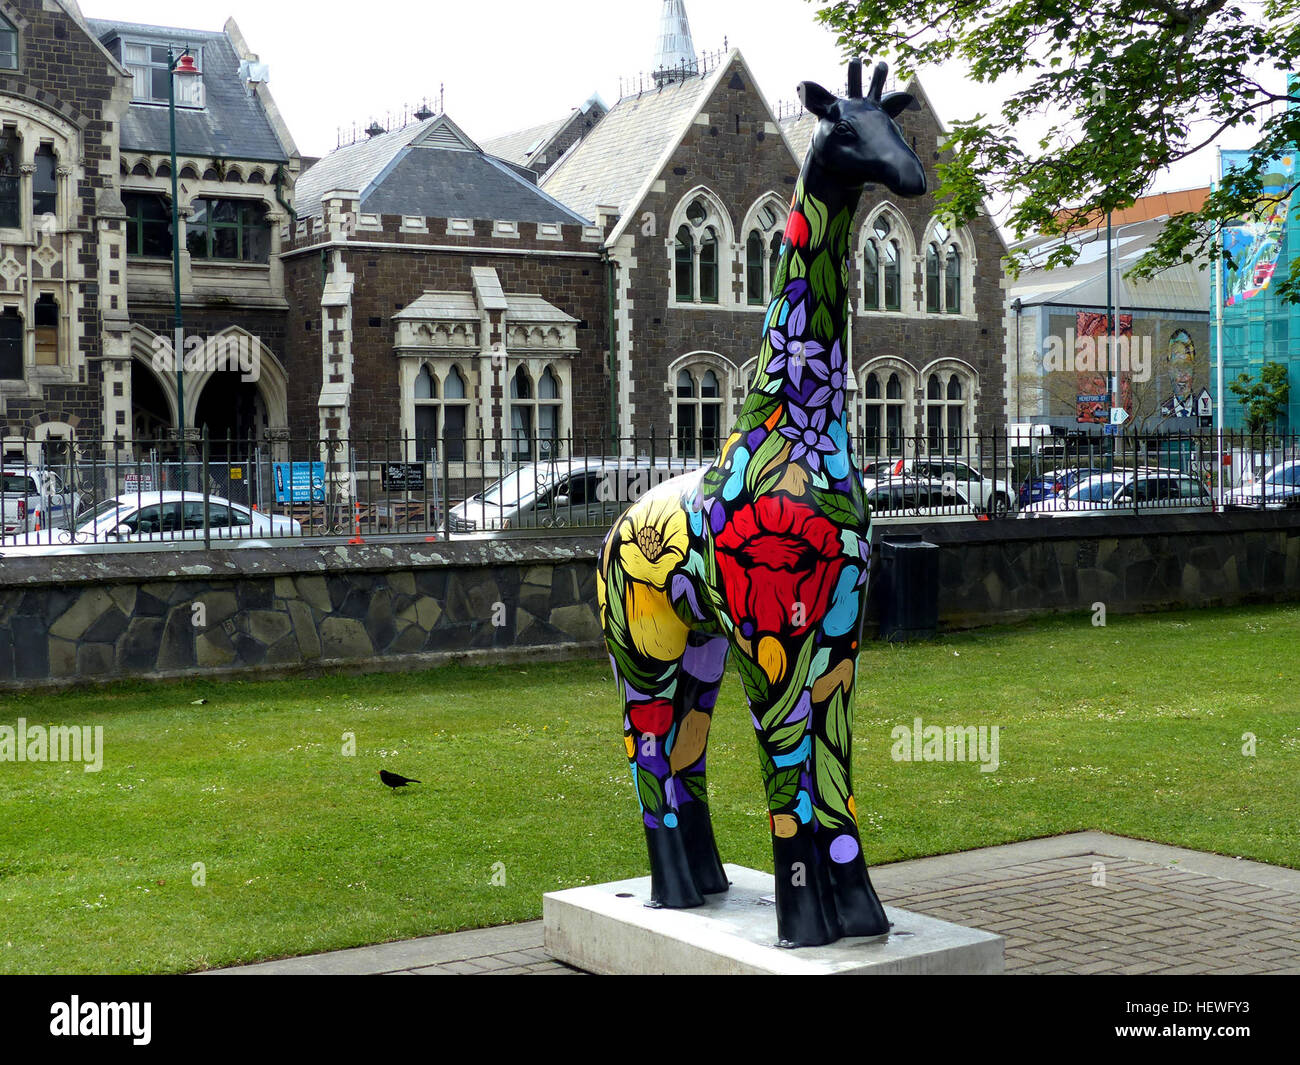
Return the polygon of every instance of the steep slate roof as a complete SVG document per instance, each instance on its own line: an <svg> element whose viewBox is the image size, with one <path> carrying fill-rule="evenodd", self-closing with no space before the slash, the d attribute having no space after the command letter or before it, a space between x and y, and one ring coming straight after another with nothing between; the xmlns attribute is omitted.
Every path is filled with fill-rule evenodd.
<svg viewBox="0 0 1300 1065"><path fill-rule="evenodd" d="M559 119L523 130L503 135L484 142L482 146L486 153L517 164L526 165L531 157L547 145L550 140L563 129L573 115L569 114Z"/></svg>
<svg viewBox="0 0 1300 1065"><path fill-rule="evenodd" d="M248 91L240 75L240 59L224 31L204 31L92 19L85 20L89 28L120 62L123 54L117 44L119 39L162 45L202 47L203 109L180 107L176 109L177 148L180 154L230 159L288 162L288 157L257 95ZM121 125L120 148L129 151L166 152L170 150L168 107L154 104L132 103Z"/></svg>
<svg viewBox="0 0 1300 1065"><path fill-rule="evenodd" d="M625 216L642 199L644 185L661 170L663 157L675 147L737 53L731 55L707 75L690 77L620 99L596 126L549 170L540 183L545 191L587 217L594 218L596 206L613 206Z"/></svg>
<svg viewBox="0 0 1300 1065"><path fill-rule="evenodd" d="M321 215L321 196L334 189L358 192L365 213L587 225L586 219L549 197L507 163L486 154L445 115L438 116L340 148L321 159L299 178L295 191L295 207L301 216Z"/></svg>

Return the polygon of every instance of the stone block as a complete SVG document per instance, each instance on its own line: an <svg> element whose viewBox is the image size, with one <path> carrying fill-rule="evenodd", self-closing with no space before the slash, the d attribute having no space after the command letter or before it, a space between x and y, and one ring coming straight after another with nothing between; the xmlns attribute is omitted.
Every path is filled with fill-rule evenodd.
<svg viewBox="0 0 1300 1065"><path fill-rule="evenodd" d="M731 888L726 894L706 896L705 906L686 910L648 908L650 877L553 892L543 896L545 950L556 959L593 973L639 975L849 975L996 974L1004 972L1003 937L908 911L885 907L892 926L888 937L848 938L826 946L791 949L778 948L772 875L727 864Z"/></svg>

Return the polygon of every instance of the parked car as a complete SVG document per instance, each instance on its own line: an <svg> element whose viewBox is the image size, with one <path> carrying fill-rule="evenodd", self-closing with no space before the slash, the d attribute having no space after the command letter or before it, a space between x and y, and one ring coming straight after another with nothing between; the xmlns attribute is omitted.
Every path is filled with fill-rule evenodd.
<svg viewBox="0 0 1300 1065"><path fill-rule="evenodd" d="M3 539L4 546L11 546L188 541L203 539L205 498L199 493L174 491L133 493L105 500L91 512L78 516L71 528L45 530L8 536ZM302 536L301 523L287 516L268 515L220 497L210 496L206 500L209 537L214 540Z"/></svg>
<svg viewBox="0 0 1300 1065"><path fill-rule="evenodd" d="M490 532L526 528L609 527L629 505L653 486L683 474L703 470L707 464L667 460L606 459L577 458L566 461L526 463L449 510L450 531L454 533Z"/></svg>
<svg viewBox="0 0 1300 1065"><path fill-rule="evenodd" d="M963 498L976 514L985 513L999 517L1011 512L1015 496L1008 482L994 479L981 473L968 463L956 458L939 456L916 459L879 460L868 463L863 469L864 480L876 483L895 480L938 481L960 486Z"/></svg>
<svg viewBox="0 0 1300 1065"><path fill-rule="evenodd" d="M7 464L0 469L0 535L6 536L66 527L77 514L80 501L78 495L64 484L58 473L53 470L18 464Z"/></svg>
<svg viewBox="0 0 1300 1065"><path fill-rule="evenodd" d="M1226 506L1272 509L1280 509L1300 507L1300 460L1289 460L1275 466L1253 483L1236 489L1225 498Z"/></svg>
<svg viewBox="0 0 1300 1065"><path fill-rule="evenodd" d="M1081 480L1106 472L1098 467L1085 466L1050 469L1036 475L1031 475L1020 486L1017 495L1019 506L1024 507L1058 495L1072 487Z"/></svg>
<svg viewBox="0 0 1300 1065"><path fill-rule="evenodd" d="M1139 471L1135 473L1113 471L1093 476L1079 482L1063 493L1025 507L1021 512L1020 517L1040 517L1083 516L1107 512L1129 512L1188 513L1214 511L1214 501L1208 489L1198 478L1176 471Z"/></svg>
<svg viewBox="0 0 1300 1065"><path fill-rule="evenodd" d="M968 519L982 512L973 504L962 483L928 478L889 478L864 482L867 501L871 507L873 518L898 519L920 517L930 520L947 520Z"/></svg>

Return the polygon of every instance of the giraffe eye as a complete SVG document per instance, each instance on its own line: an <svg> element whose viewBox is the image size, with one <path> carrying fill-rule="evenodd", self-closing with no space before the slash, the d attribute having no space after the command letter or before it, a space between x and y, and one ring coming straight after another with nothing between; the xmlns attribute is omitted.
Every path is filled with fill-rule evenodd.
<svg viewBox="0 0 1300 1065"><path fill-rule="evenodd" d="M834 126L834 131L837 135L844 136L850 136L854 134L854 130L851 124L845 121L840 121Z"/></svg>

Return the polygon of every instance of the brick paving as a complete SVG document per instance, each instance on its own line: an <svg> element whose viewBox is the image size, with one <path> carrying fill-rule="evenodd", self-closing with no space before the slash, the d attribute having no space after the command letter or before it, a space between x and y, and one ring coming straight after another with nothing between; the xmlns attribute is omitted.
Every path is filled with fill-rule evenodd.
<svg viewBox="0 0 1300 1065"><path fill-rule="evenodd" d="M1081 833L881 866L871 870L879 894L891 906L1004 935L1006 970L1009 974L1073 973L1234 975L1252 973L1300 973L1300 871L1092 832ZM219 970L223 973L366 973L404 975L579 975L580 971L555 961L544 951L542 922L538 921Z"/></svg>

